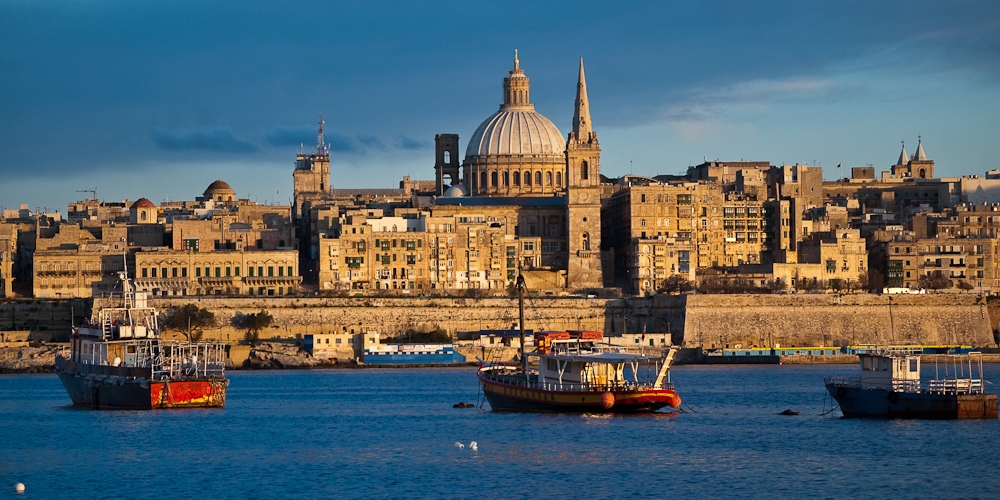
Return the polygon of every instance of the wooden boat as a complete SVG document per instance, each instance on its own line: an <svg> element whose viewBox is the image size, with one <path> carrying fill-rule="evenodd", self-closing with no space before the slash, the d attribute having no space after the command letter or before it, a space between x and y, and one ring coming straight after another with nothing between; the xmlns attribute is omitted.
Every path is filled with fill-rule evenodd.
<svg viewBox="0 0 1000 500"><path fill-rule="evenodd" d="M134 290L126 272L121 272L119 276L123 289L120 297L112 297L112 301L120 299L120 305L99 308L96 322L88 322L74 330L68 359L57 355L55 370L74 404L97 408L114 409L197 408L224 406L228 381L225 376L225 346L220 343L165 342L161 339L156 310L146 305L145 294Z"/></svg>
<svg viewBox="0 0 1000 500"><path fill-rule="evenodd" d="M979 352L937 356L948 361L936 361L935 377L925 382L921 377L921 360L919 354L896 351L886 351L859 354L861 377L846 378L834 377L825 379L827 391L838 402L845 418L868 417L942 419L998 419L998 400L996 394L985 393L982 375L982 358Z"/></svg>
<svg viewBox="0 0 1000 500"><path fill-rule="evenodd" d="M545 332L536 334L537 349L533 352L525 353L523 300L524 280L518 275L517 286L519 299L521 343L519 363L483 362L477 374L485 397L494 411L532 411L549 412L626 413L651 412L667 407L679 408L681 401L669 379L669 370L676 348L670 348L665 356L659 353L655 355L628 348L602 343L603 337L600 332L573 331L561 332Z"/></svg>

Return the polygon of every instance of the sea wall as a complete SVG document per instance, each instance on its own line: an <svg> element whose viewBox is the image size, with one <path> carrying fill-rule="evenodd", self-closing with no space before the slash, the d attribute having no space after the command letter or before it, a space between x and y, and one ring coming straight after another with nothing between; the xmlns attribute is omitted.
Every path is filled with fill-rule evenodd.
<svg viewBox="0 0 1000 500"><path fill-rule="evenodd" d="M835 295L692 295L687 297L684 330L685 345L696 345L705 347L800 346L839 346L853 344L918 344L922 345L963 344L984 347L996 345L985 301L974 295L948 294L913 295Z"/></svg>
<svg viewBox="0 0 1000 500"><path fill-rule="evenodd" d="M526 328L537 330L596 329L612 336L624 333L670 333L674 343L688 347L789 346L867 344L964 344L979 347L996 346L990 312L998 322L998 301L991 302L988 308L980 296L954 293L921 295L817 294L769 295L661 295L645 298L612 299L565 297L528 299L525 306ZM165 315L177 307L192 303L215 313L219 326L205 330L205 339L239 343L245 332L232 326L233 317L265 310L275 318L274 325L261 333L261 339L292 339L315 333L376 331L387 337L412 329L423 330L441 329L451 334L480 330L510 328L518 322L517 301L499 298L362 298L157 297L150 302ZM11 301L0 303L0 331L29 331L29 341L68 341L73 316L78 322L91 311L91 304L81 300ZM178 332L167 332L166 337L180 337Z"/></svg>

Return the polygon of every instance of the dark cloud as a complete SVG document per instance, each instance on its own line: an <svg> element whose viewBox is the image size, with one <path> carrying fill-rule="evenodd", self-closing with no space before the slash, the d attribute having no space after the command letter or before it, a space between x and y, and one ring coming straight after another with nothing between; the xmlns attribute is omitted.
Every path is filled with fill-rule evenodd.
<svg viewBox="0 0 1000 500"><path fill-rule="evenodd" d="M195 150L232 153L246 153L259 151L259 147L253 143L238 137L227 127L216 127L205 129L191 129L169 130L161 128L157 128L152 131L152 138L155 144L162 149L173 151L188 151Z"/></svg>
<svg viewBox="0 0 1000 500"><path fill-rule="evenodd" d="M434 148L431 141L423 141L403 136L399 136L395 141L394 146L399 149L408 150L425 150Z"/></svg>
<svg viewBox="0 0 1000 500"><path fill-rule="evenodd" d="M279 127L273 129L265 135L264 141L270 145L275 147L296 146L306 144L313 144L316 139L317 129L315 126L289 127Z"/></svg>

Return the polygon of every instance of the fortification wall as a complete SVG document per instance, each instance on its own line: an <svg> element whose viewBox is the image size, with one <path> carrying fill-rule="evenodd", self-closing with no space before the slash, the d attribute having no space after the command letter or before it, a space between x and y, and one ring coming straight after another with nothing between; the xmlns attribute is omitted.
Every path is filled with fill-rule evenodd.
<svg viewBox="0 0 1000 500"><path fill-rule="evenodd" d="M946 294L934 295L818 295L692 295L687 298L684 331L685 345L706 347L743 346L805 346L863 344L969 344L982 347L995 345L985 302L975 295Z"/></svg>

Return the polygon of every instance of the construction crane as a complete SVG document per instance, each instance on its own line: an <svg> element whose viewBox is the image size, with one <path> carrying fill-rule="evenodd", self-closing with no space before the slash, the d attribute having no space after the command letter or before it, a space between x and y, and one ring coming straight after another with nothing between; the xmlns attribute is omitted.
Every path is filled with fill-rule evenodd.
<svg viewBox="0 0 1000 500"><path fill-rule="evenodd" d="M91 193L92 195L91 199L96 200L97 200L96 193L97 189L96 187L93 189L76 190L76 192L84 192Z"/></svg>

